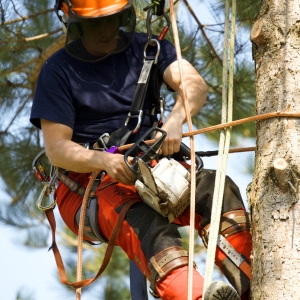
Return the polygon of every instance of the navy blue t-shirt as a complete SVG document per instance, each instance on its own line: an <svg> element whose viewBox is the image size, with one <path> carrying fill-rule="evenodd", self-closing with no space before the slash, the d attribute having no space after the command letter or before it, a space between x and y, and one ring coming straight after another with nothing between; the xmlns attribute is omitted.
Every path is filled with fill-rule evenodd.
<svg viewBox="0 0 300 300"><path fill-rule="evenodd" d="M123 52L111 55L102 61L95 63L85 63L73 58L66 53L65 49L61 49L52 55L44 64L39 75L31 112L30 122L37 127L41 129L40 119L44 119L69 126L74 130L72 140L76 142L95 142L102 133L110 133L123 126L129 112L143 64L144 56L144 50L147 40L147 35L142 33L135 33L132 42ZM164 39L161 43L161 50L158 63L159 85L163 84L163 73L170 64L176 60L174 45ZM139 131L139 135L151 127L150 113L151 109L151 102L148 95L146 95L143 112L142 126ZM148 46L148 50L157 52L155 47Z"/></svg>

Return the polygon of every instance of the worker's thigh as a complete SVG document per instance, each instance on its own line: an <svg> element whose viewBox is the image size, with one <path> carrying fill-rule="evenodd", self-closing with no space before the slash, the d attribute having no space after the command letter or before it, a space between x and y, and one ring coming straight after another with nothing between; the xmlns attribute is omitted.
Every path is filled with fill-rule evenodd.
<svg viewBox="0 0 300 300"><path fill-rule="evenodd" d="M122 248L127 254L129 258L135 260L144 273L149 275L147 264L152 256L161 251L167 248L175 246L181 246L181 238L176 225L168 223L167 219L159 214L143 202L133 186L128 186L115 182L108 176L106 176L97 190L96 196L98 197L99 210L98 211L98 219L101 232L108 240L115 225L123 206L130 200L138 198L139 202L134 204L129 208L117 239L116 244Z"/></svg>
<svg viewBox="0 0 300 300"><path fill-rule="evenodd" d="M200 227L203 227L210 223L215 184L216 170L203 169L202 172L197 175L196 180L196 190L195 209L196 213L195 218L195 228L197 231ZM230 177L226 176L225 180L222 209L221 215L232 210L245 209L241 195L238 186L234 183ZM190 206L174 221L174 223L184 225L189 225L190 221Z"/></svg>

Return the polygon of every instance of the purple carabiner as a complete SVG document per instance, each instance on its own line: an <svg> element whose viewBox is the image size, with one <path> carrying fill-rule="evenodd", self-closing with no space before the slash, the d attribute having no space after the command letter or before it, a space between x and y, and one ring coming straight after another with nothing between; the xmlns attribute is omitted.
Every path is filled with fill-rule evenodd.
<svg viewBox="0 0 300 300"><path fill-rule="evenodd" d="M122 151L119 150L117 146L113 146L108 149L104 151L106 152L111 153L117 153L122 154Z"/></svg>

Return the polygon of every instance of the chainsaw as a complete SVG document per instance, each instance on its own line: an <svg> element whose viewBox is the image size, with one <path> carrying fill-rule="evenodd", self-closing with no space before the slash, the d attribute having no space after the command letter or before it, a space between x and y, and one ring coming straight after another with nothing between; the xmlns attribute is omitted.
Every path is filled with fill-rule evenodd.
<svg viewBox="0 0 300 300"><path fill-rule="evenodd" d="M171 222L175 219L189 206L190 200L190 185L191 179L190 172L178 161L171 157L165 157L161 158L159 151L166 136L166 132L159 128L154 127L147 131L145 135L136 142L124 155L124 159L128 167L136 174L135 187L138 193L145 203L151 207L160 214L165 217ZM173 156L185 160L190 158L190 150L185 144L181 143L180 151ZM203 167L202 159L196 155L196 172L199 173ZM150 145L145 142L155 136L157 132L161 133L160 138ZM129 162L129 156L134 158L132 162ZM152 167L154 161L155 165Z"/></svg>

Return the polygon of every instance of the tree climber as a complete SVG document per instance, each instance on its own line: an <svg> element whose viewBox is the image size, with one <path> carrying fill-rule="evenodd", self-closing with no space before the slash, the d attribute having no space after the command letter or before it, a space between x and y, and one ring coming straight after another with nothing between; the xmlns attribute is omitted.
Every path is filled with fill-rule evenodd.
<svg viewBox="0 0 300 300"><path fill-rule="evenodd" d="M67 226L76 234L78 233L78 215L82 201L82 191L88 184L91 172L103 170L105 174L96 189L93 204L96 204L97 229L93 233L98 239L107 241L120 211L126 202L132 199L139 199L138 203L133 204L128 211L116 242L137 265L150 281L152 292L165 300L187 299L187 288L188 260L186 252L183 248L178 226L189 225L189 209L185 210L178 218L171 223L142 201L134 186L135 175L126 164L123 154L106 151L95 151L94 145L102 135L101 141L108 136L103 134L108 133L112 136L122 127L127 119L143 65L145 46L149 42L146 34L135 32L136 18L132 0L56 0L56 11L66 33L66 46L52 55L42 67L37 84L30 119L33 125L42 129L46 152L51 164L59 168L59 181L55 196L60 213ZM213 283L209 288L206 297L216 297L221 294L218 299L245 299L249 289L251 238L249 227L249 220L238 188L228 176L226 182L220 229L220 233L238 253L239 263L233 262L224 249L217 247L216 264L234 287L236 291L228 284ZM161 128L167 133L160 150L162 155L169 156L179 152L182 138L182 126L186 120L180 77L174 46L166 40L161 40L157 64L159 87L164 83L178 94L176 102ZM205 169L197 175L195 226L206 246L208 240L215 171ZM207 87L203 79L188 61L183 61L183 67L191 116L197 114L205 102ZM131 120L128 124L129 132L122 144L134 142L153 126L152 100L148 89L143 104L140 128L133 134ZM203 278L198 271L194 268L193 283L193 299L202 299ZM149 45L146 50L153 56L156 52L156 47ZM85 234L84 238L88 241L94 240ZM157 132L155 139L159 139L161 133Z"/></svg>

